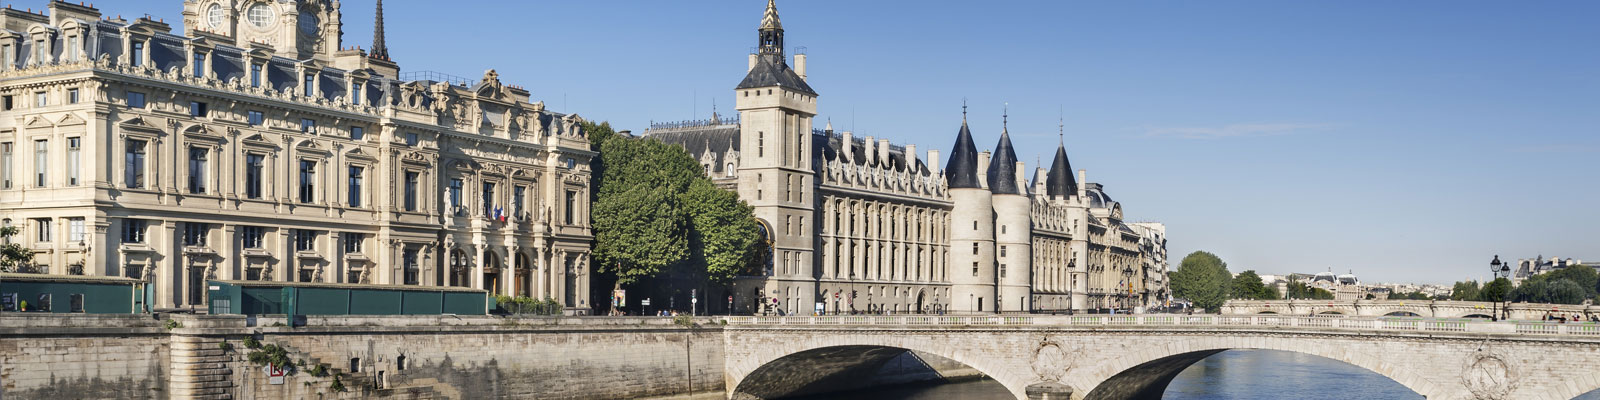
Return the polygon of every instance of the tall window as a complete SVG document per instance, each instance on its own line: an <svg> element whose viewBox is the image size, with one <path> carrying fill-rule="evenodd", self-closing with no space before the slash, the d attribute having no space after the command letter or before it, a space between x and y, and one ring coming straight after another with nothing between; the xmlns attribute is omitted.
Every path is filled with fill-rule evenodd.
<svg viewBox="0 0 1600 400"><path fill-rule="evenodd" d="M146 105L146 98L145 93L129 91L126 95L127 104L129 108L143 109Z"/></svg>
<svg viewBox="0 0 1600 400"><path fill-rule="evenodd" d="M125 185L129 188L143 188L145 172L145 146L146 142L142 140L134 140L131 139L126 142L125 157Z"/></svg>
<svg viewBox="0 0 1600 400"><path fill-rule="evenodd" d="M147 221L136 219L128 219L123 222L122 243L144 243L147 226Z"/></svg>
<svg viewBox="0 0 1600 400"><path fill-rule="evenodd" d="M462 207L461 201L462 197L463 181L459 178L454 178L450 180L449 193L450 204L454 207ZM452 210L448 212L457 212Z"/></svg>
<svg viewBox="0 0 1600 400"><path fill-rule="evenodd" d="M363 127L357 126L352 126L350 133L350 138L354 140L362 140L364 137L364 131Z"/></svg>
<svg viewBox="0 0 1600 400"><path fill-rule="evenodd" d="M137 67L142 66L144 58L144 48L145 46L143 42L136 41L132 43L132 49L130 53L132 67L133 66Z"/></svg>
<svg viewBox="0 0 1600 400"><path fill-rule="evenodd" d="M564 221L565 219L565 224L570 225L574 224L577 196L577 192L569 190L570 191L566 191Z"/></svg>
<svg viewBox="0 0 1600 400"><path fill-rule="evenodd" d="M256 88L260 87L262 82L262 64L252 64L250 67L250 81L251 87Z"/></svg>
<svg viewBox="0 0 1600 400"><path fill-rule="evenodd" d="M303 160L300 163L299 173L300 177L299 192L299 200L303 203L312 203L315 199L314 193L315 173L315 161Z"/></svg>
<svg viewBox="0 0 1600 400"><path fill-rule="evenodd" d="M263 155L251 153L246 155L245 178L245 194L248 199L257 199L261 198L262 194L263 163L264 159Z"/></svg>
<svg viewBox="0 0 1600 400"><path fill-rule="evenodd" d="M53 242L52 226L53 222L51 218L38 218L33 220L36 227L36 242L41 243L49 243Z"/></svg>
<svg viewBox="0 0 1600 400"><path fill-rule="evenodd" d="M979 274L979 263L977 262L973 262L972 267L972 276L978 276Z"/></svg>
<svg viewBox="0 0 1600 400"><path fill-rule="evenodd" d="M258 249L263 247L263 228L256 226L243 226L239 228L241 243L244 248Z"/></svg>
<svg viewBox="0 0 1600 400"><path fill-rule="evenodd" d="M316 232L311 230L299 229L294 230L295 250L298 251L314 251L314 243L316 236Z"/></svg>
<svg viewBox="0 0 1600 400"><path fill-rule="evenodd" d="M513 214L520 214L523 212L525 199L526 186L519 185L514 187L513 196Z"/></svg>
<svg viewBox="0 0 1600 400"><path fill-rule="evenodd" d="M408 285L415 285L419 284L420 270L418 259L418 250L413 248L406 248L403 253L404 283Z"/></svg>
<svg viewBox="0 0 1600 400"><path fill-rule="evenodd" d="M1007 253L1007 246L1000 246L999 250L1000 256L1001 257L1005 257Z"/></svg>
<svg viewBox="0 0 1600 400"><path fill-rule="evenodd" d="M495 185L494 183L482 183L482 209L485 216L493 216Z"/></svg>
<svg viewBox="0 0 1600 400"><path fill-rule="evenodd" d="M205 66L206 54L201 52L196 52L194 57L192 69L193 75L196 77L205 77L206 75Z"/></svg>
<svg viewBox="0 0 1600 400"><path fill-rule="evenodd" d="M190 147L189 152L188 179L188 188L190 193L195 194L201 194L206 193L206 181L207 159L208 149L201 147Z"/></svg>
<svg viewBox="0 0 1600 400"><path fill-rule="evenodd" d="M0 143L0 189L9 189L13 187L13 170L14 154L13 143L10 142Z"/></svg>
<svg viewBox="0 0 1600 400"><path fill-rule="evenodd" d="M35 92L36 103L36 107L40 107L40 108L48 106L48 96L47 92Z"/></svg>
<svg viewBox="0 0 1600 400"><path fill-rule="evenodd" d="M35 160L36 187L45 187L48 182L48 163L49 159L48 148L48 140L35 140Z"/></svg>
<svg viewBox="0 0 1600 400"><path fill-rule="evenodd" d="M80 184L81 142L81 137L72 137L68 139L67 158L67 173L69 186L76 186Z"/></svg>
<svg viewBox="0 0 1600 400"><path fill-rule="evenodd" d="M185 246L203 246L207 245L207 238L209 231L209 224L203 223L192 223L185 223L183 240Z"/></svg>
<svg viewBox="0 0 1600 400"><path fill-rule="evenodd" d="M85 219L81 217L68 218L69 228L69 236L68 241L74 243L82 243L87 240Z"/></svg>
<svg viewBox="0 0 1600 400"><path fill-rule="evenodd" d="M362 250L362 242L364 238L364 234L358 233L347 232L341 234L343 247L343 252L347 254L352 253L360 253Z"/></svg>
<svg viewBox="0 0 1600 400"><path fill-rule="evenodd" d="M1001 278L1005 278L1006 276L1006 264L1002 263L999 268L999 277Z"/></svg>
<svg viewBox="0 0 1600 400"><path fill-rule="evenodd" d="M261 126L264 121L264 112L252 110L248 112L248 124L251 126Z"/></svg>
<svg viewBox="0 0 1600 400"><path fill-rule="evenodd" d="M417 201L419 181L420 177L418 172L408 171L405 174L404 202L403 206L405 211L417 211Z"/></svg>
<svg viewBox="0 0 1600 400"><path fill-rule="evenodd" d="M81 38L78 36L69 36L68 41L68 47L66 50L66 56L69 61L76 61L80 58L81 48Z"/></svg>
<svg viewBox="0 0 1600 400"><path fill-rule="evenodd" d="M75 88L72 88L67 90L67 104L76 104L80 101L79 90Z"/></svg>
<svg viewBox="0 0 1600 400"><path fill-rule="evenodd" d="M311 74L307 74L304 76L303 91L303 96L311 96L313 93L315 79L315 75Z"/></svg>
<svg viewBox="0 0 1600 400"><path fill-rule="evenodd" d="M362 203L362 193L363 177L364 167L352 166L348 170L348 205L351 207L361 207Z"/></svg>
<svg viewBox="0 0 1600 400"><path fill-rule="evenodd" d="M758 157L764 156L764 132L758 132L758 143L757 141L758 149Z"/></svg>
<svg viewBox="0 0 1600 400"><path fill-rule="evenodd" d="M364 84L360 83L352 84L351 91L352 89L351 98L352 104L357 105L363 105L363 100L362 96Z"/></svg>

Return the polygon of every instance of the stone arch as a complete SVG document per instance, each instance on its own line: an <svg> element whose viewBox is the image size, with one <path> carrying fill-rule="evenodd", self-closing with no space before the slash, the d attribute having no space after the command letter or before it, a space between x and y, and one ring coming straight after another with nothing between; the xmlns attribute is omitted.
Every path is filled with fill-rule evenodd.
<svg viewBox="0 0 1600 400"><path fill-rule="evenodd" d="M1173 378L1184 369L1205 357L1228 350L1239 349L1272 350L1301 353L1330 359L1359 367L1393 380L1405 387L1428 398L1445 398L1443 393L1431 393L1432 390L1444 387L1410 370L1395 367L1380 355L1366 353L1346 346L1306 346L1306 339L1280 336L1230 336L1198 337L1176 341L1168 345L1130 353L1084 369L1067 383L1079 392L1086 393L1085 400L1159 398Z"/></svg>
<svg viewBox="0 0 1600 400"><path fill-rule="evenodd" d="M802 335L800 339L771 343L761 342L762 347L745 357L727 357L727 384L731 399L775 398L803 393L804 387L839 376L857 377L856 373L885 361L908 350L935 355L966 365L996 380L1017 398L1025 398L1025 389L1030 383L1006 365L1005 357L996 357L980 350L958 347L941 346L925 335L863 333L852 335ZM824 361L833 363L834 368L822 373L817 366ZM769 387L758 387L765 383L774 385ZM794 374L785 376L786 371Z"/></svg>
<svg viewBox="0 0 1600 400"><path fill-rule="evenodd" d="M1495 318L1487 314L1475 313L1465 315L1459 318L1467 318L1472 319L1470 318L1489 319L1493 319Z"/></svg>
<svg viewBox="0 0 1600 400"><path fill-rule="evenodd" d="M1317 312L1318 315L1342 315L1340 316L1346 315L1344 311L1340 310L1328 310L1324 311Z"/></svg>
<svg viewBox="0 0 1600 400"><path fill-rule="evenodd" d="M1419 317L1420 315L1414 312L1405 310L1398 310L1396 311L1392 311L1385 314L1382 316L1389 317Z"/></svg>

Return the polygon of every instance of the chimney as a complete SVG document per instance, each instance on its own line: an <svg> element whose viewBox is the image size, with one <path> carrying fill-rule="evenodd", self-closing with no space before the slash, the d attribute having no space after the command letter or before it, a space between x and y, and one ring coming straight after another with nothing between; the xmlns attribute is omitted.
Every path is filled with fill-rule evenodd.
<svg viewBox="0 0 1600 400"><path fill-rule="evenodd" d="M872 136L867 136L864 138L863 153L864 160L863 164L872 164L874 159L876 156L874 146L876 142Z"/></svg>
<svg viewBox="0 0 1600 400"><path fill-rule="evenodd" d="M906 144L904 150L904 157L907 164L907 171L913 173L917 173L917 164L918 156L916 151L917 149L915 144Z"/></svg>
<svg viewBox="0 0 1600 400"><path fill-rule="evenodd" d="M797 54L794 56L795 62L795 70L798 76L804 81L807 77L807 54Z"/></svg>
<svg viewBox="0 0 1600 400"><path fill-rule="evenodd" d="M879 162L886 165L890 162L889 151L890 146L888 139L880 139L876 148L874 149L878 152Z"/></svg>
<svg viewBox="0 0 1600 400"><path fill-rule="evenodd" d="M1028 184L1025 173L1025 163L1020 161L1015 163L1015 172L1014 177L1019 188L1027 188ZM1023 195L1027 195L1026 191L1024 191Z"/></svg>
<svg viewBox="0 0 1600 400"><path fill-rule="evenodd" d="M849 131L845 131L842 135L841 156L842 159L854 161L854 153L852 152L853 144L853 133Z"/></svg>
<svg viewBox="0 0 1600 400"><path fill-rule="evenodd" d="M1079 182L1077 195L1080 197L1086 196L1086 190L1088 186L1088 182L1086 178L1086 170L1081 168L1078 172L1078 182Z"/></svg>
<svg viewBox="0 0 1600 400"><path fill-rule="evenodd" d="M940 163L940 153L938 149L931 149L928 153L928 166L932 174L936 175L940 173L941 164Z"/></svg>
<svg viewBox="0 0 1600 400"><path fill-rule="evenodd" d="M757 54L753 53L748 55L748 63L747 72L753 69L757 62Z"/></svg>
<svg viewBox="0 0 1600 400"><path fill-rule="evenodd" d="M988 171L991 153L988 151L979 152L977 169L979 176L978 182L979 181L982 188L987 189L988 187L987 179L984 178L985 171Z"/></svg>
<svg viewBox="0 0 1600 400"><path fill-rule="evenodd" d="M1046 187L1048 179L1048 170L1043 167L1037 167L1034 177L1035 184L1034 187L1034 192L1038 194L1043 195L1047 193Z"/></svg>

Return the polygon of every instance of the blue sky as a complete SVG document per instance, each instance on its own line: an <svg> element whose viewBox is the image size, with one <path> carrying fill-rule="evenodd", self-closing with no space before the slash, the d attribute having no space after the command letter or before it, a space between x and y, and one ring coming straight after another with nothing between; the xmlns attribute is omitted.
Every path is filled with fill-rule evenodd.
<svg viewBox="0 0 1600 400"><path fill-rule="evenodd" d="M1253 1L1161 2L785 1L778 3L790 47L808 48L810 82L820 93L818 127L829 117L837 128L948 152L959 124L962 98L971 104L971 122L981 148L992 148L999 132L1003 104L1009 103L1011 132L1023 161L1050 160L1062 115L1071 162L1123 203L1130 220L1154 220L1168 224L1172 266L1194 249L1218 253L1233 269L1274 273L1352 270L1366 281L1437 283L1484 277L1490 257L1527 258L1540 254L1600 261L1600 99L1599 2L1295 2ZM640 132L649 122L709 117L712 101L728 113L766 1L670 2L529 2L391 0L385 4L390 55L408 71L433 70L473 78L494 67L506 82L523 85L552 107ZM372 32L371 0L343 0L345 44L367 46ZM101 2L106 13L180 20L179 0Z"/></svg>

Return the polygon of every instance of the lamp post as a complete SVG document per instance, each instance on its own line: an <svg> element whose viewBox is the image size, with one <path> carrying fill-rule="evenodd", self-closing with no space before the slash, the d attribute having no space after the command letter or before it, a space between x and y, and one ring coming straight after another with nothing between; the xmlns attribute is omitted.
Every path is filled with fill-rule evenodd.
<svg viewBox="0 0 1600 400"><path fill-rule="evenodd" d="M1502 262L1496 254L1490 264L1491 275L1497 280L1503 278L1509 278L1511 273L1511 269L1508 262ZM1509 315L1508 304L1503 307L1499 303L1504 300L1507 294L1501 294L1502 298L1495 301L1492 305L1494 316L1491 320L1509 319ZM1503 317L1501 312L1505 312Z"/></svg>

